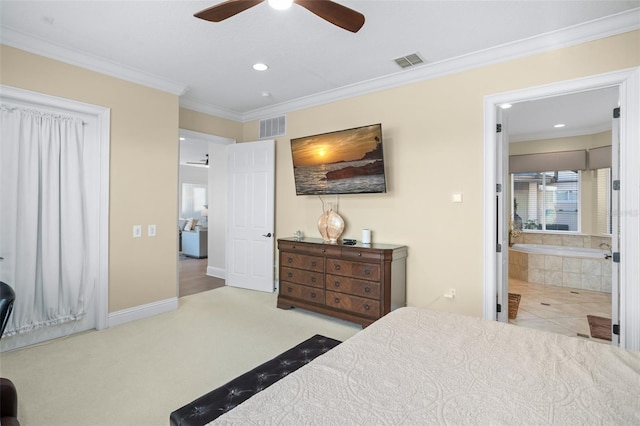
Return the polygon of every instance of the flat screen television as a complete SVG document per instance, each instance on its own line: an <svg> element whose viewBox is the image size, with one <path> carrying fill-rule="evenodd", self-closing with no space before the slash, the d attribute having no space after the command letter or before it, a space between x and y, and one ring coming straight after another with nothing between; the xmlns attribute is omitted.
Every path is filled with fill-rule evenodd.
<svg viewBox="0 0 640 426"><path fill-rule="evenodd" d="M296 195L352 194L367 193L386 193L386 184L383 155L381 123L354 128L316 135L297 138L291 140L291 147L293 160Z"/></svg>

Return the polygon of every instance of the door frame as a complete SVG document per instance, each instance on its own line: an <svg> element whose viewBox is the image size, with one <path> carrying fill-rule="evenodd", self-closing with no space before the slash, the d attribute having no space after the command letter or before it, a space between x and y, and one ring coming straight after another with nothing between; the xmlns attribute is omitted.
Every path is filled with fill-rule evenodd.
<svg viewBox="0 0 640 426"><path fill-rule="evenodd" d="M90 116L97 127L93 132L99 151L99 188L98 227L96 247L97 253L97 277L95 300L95 329L100 330L108 327L109 255L109 225L110 139L110 108L82 102L0 84L0 99L44 107L53 110Z"/></svg>
<svg viewBox="0 0 640 426"><path fill-rule="evenodd" d="M226 155L226 147L236 143L235 139L179 128L179 136L193 140L201 141L208 144L207 150L209 157L208 179L207 183L208 187L209 212L208 225L208 253L206 275L219 278L225 279L226 245L226 200L227 196L226 181L227 160ZM176 285L176 294L179 294L179 268L177 268ZM177 195L178 199L177 218L180 218L180 188ZM217 247L222 240L224 243L222 248ZM214 199L217 206L211 205ZM175 248L178 253L178 241ZM178 256L175 261L178 262Z"/></svg>
<svg viewBox="0 0 640 426"><path fill-rule="evenodd" d="M497 227L497 210L501 207L496 204L496 173L497 151L496 142L497 108L500 104L551 97L583 91L615 86L619 87L621 112L620 123L620 207L619 212L620 234L625 236L620 242L621 261L619 265L620 277L620 347L640 351L640 288L637 284L640 280L640 195L636 185L640 182L640 171L637 166L640 162L640 119L640 67L623 70L486 96L484 100L484 130L483 155L484 159L483 184L483 318L495 321L497 312L496 297L498 287L496 267L497 263L496 243Z"/></svg>

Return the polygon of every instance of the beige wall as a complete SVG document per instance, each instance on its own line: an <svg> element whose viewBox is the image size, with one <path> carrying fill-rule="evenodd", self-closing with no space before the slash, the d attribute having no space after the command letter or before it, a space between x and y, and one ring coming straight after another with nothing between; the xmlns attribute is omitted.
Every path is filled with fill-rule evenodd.
<svg viewBox="0 0 640 426"><path fill-rule="evenodd" d="M640 31L592 42L336 102L287 114L288 134L276 140L276 237L290 236L299 229L309 236L318 236L316 224L322 208L318 197L295 196L289 138L382 122L389 193L380 195L340 196L340 211L347 224L344 236L359 239L361 227L372 228L375 242L405 244L410 248L407 267L408 303L413 306L428 306L480 316L482 312L482 250L483 98L488 95L632 67L640 65ZM2 51L2 83L112 108L110 244L110 312L175 296L176 255L176 232L163 233L163 229L174 230L177 217L177 127L243 141L258 139L257 122L243 124L182 109L179 114L175 96L4 47ZM131 239L131 225L158 224L158 238ZM455 300L445 300L440 296L450 287L458 289ZM451 203L453 192L463 192L463 204Z"/></svg>
<svg viewBox="0 0 640 426"><path fill-rule="evenodd" d="M0 58L1 84L111 108L109 243L109 313L170 298L176 296L177 258L177 212L178 152L178 97L167 93L117 79L1 45ZM132 227L135 223L143 226L143 238L132 239ZM153 239L146 236L147 224L157 224L157 236Z"/></svg>
<svg viewBox="0 0 640 426"><path fill-rule="evenodd" d="M481 316L483 297L482 268L483 98L488 95L617 70L640 65L640 31L622 35L405 86L336 102L287 114L287 136L278 138L276 149L276 237L290 236L299 229L309 236L319 237L316 224L321 212L321 204L317 197L295 195L292 164L289 142L291 138L375 123L382 123L388 187L388 194L341 196L339 210L346 223L344 236L359 239L361 228L372 228L374 242L406 244L409 249L407 268L407 294L409 306L427 306ZM245 140L257 139L257 123L247 123L243 136ZM450 300L441 297L450 286L457 289L456 299ZM453 204L450 197L457 192L463 193L463 204Z"/></svg>
<svg viewBox="0 0 640 426"><path fill-rule="evenodd" d="M181 129L214 135L239 141L243 140L242 135L243 124L241 123L183 108L179 109L179 125Z"/></svg>
<svg viewBox="0 0 640 426"><path fill-rule="evenodd" d="M509 143L509 155L521 155L537 153L557 152L588 149L611 145L612 137L611 131L606 131L593 134L561 138L554 138L539 140L516 142Z"/></svg>

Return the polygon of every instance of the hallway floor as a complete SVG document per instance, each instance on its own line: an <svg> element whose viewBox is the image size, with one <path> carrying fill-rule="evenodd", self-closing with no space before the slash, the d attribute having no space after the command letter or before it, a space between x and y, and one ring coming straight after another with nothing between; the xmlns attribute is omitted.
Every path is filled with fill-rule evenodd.
<svg viewBox="0 0 640 426"><path fill-rule="evenodd" d="M182 256L177 269L179 269L179 297L185 296L225 286L224 279L213 277L206 275L207 265L207 258L199 259Z"/></svg>
<svg viewBox="0 0 640 426"><path fill-rule="evenodd" d="M600 343L611 344L610 341L590 337L590 330L586 315L592 315L611 318L611 294L602 292L530 283L515 279L509 278L509 292L522 294L516 319L508 321L512 324L547 331L574 337L587 338Z"/></svg>

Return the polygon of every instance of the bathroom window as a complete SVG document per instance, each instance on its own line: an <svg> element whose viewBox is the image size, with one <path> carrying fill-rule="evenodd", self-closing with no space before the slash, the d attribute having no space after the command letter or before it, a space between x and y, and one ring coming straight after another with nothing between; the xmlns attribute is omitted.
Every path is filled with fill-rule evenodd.
<svg viewBox="0 0 640 426"><path fill-rule="evenodd" d="M611 176L611 168L603 168L595 170L596 176L596 229L599 234L612 234L612 219Z"/></svg>
<svg viewBox="0 0 640 426"><path fill-rule="evenodd" d="M514 199L514 225L524 230L545 230L575 232L580 232L580 217L579 213L580 199L580 171L564 170L566 171L557 171L518 173L512 175L512 192Z"/></svg>

